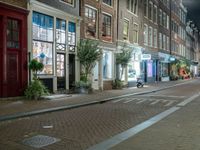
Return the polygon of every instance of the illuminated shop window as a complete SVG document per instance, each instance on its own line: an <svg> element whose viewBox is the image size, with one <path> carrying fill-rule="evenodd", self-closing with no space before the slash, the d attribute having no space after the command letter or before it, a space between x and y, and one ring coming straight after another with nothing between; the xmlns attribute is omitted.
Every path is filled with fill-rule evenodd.
<svg viewBox="0 0 200 150"><path fill-rule="evenodd" d="M39 13L35 12L33 12L33 16L32 20L33 24L33 59L37 59L39 61L44 64L44 69L40 72L38 73L43 74L53 74L53 55L52 57L53 49L53 17Z"/></svg>
<svg viewBox="0 0 200 150"><path fill-rule="evenodd" d="M68 25L68 42L69 50L71 51L75 51L76 39L76 24L72 22L69 22Z"/></svg>
<svg viewBox="0 0 200 150"><path fill-rule="evenodd" d="M66 49L66 21L64 20L58 19L57 17L56 22L56 50L65 51Z"/></svg>

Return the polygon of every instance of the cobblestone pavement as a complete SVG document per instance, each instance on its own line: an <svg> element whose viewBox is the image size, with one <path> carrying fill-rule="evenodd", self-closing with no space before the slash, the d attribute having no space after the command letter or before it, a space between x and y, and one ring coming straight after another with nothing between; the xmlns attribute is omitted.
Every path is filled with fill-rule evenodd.
<svg viewBox="0 0 200 150"><path fill-rule="evenodd" d="M100 92L95 92L92 94L85 95L81 95L77 94L69 95L65 98L59 99L49 100L37 101L21 100L17 100L13 99L12 101L8 100L1 100L0 98L0 117L2 116L14 114L21 112L27 112L37 110L50 108L62 106L77 104L88 102L96 100L97 101L107 98L118 96L125 94L130 94L140 92L150 91L154 89L156 90L157 89L177 84L191 82L191 81L195 82L195 80L178 80L180 81L162 82L148 84L146 87L137 89L138 88L132 87L134 88L127 88L120 90L112 90Z"/></svg>

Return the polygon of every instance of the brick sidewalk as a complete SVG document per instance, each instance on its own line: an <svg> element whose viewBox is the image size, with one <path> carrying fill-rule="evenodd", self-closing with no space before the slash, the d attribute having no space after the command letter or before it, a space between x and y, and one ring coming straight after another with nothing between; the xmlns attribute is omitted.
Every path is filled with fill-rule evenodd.
<svg viewBox="0 0 200 150"><path fill-rule="evenodd" d="M132 94L142 92L148 92L154 90L158 90L167 87L182 83L186 83L193 80L178 80L180 81L161 82L149 84L144 87L145 88L140 88L138 89L134 87L130 88L126 88L121 90L112 90L100 92L95 92L92 94L83 95L79 94L69 95L66 97L61 99L43 100L39 101L19 100L13 101L15 100L10 101L0 99L0 117L17 114L25 112L29 112L34 111L46 109L53 108L57 107L74 105L86 103L94 101L100 101L104 99L115 97L128 94Z"/></svg>

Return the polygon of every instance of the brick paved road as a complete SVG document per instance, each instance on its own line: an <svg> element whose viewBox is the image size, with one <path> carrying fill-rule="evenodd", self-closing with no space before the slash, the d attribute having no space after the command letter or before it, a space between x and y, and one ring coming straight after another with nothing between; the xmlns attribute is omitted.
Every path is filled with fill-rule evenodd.
<svg viewBox="0 0 200 150"><path fill-rule="evenodd" d="M1 142L0 149L15 149L26 150L33 149L22 144L22 140L32 136L40 134L55 137L61 139L61 141L43 148L41 149L48 150L53 150L57 149L62 150L78 150L85 149L100 142L128 129L141 122L163 111L172 105L165 106L171 101L179 101L184 98L174 98L170 100L167 97L163 98L154 96L149 99L149 97L134 96L129 98L119 99L121 101L114 101L102 104L64 111L48 114L33 117L29 118L25 118L21 120L17 120L6 122L0 124L0 136ZM48 129L44 129L43 126L51 126L52 124L53 128Z"/></svg>
<svg viewBox="0 0 200 150"><path fill-rule="evenodd" d="M0 123L0 149L5 150L31 150L35 148L33 148L22 144L22 140L26 139L35 135L45 135L61 139L61 141L45 147L41 148L43 150L56 150L54 149L63 150L83 150L130 128L167 109L176 103L181 101L197 92L199 87L199 83L190 83L190 84L170 89L153 94L145 96L133 96L126 99L123 99L117 102L113 101L106 103L69 110L51 113L49 114L35 116L33 117L4 122ZM53 126L53 128L43 128L43 126ZM169 104L172 100L173 104ZM189 90L192 88L194 90Z"/></svg>

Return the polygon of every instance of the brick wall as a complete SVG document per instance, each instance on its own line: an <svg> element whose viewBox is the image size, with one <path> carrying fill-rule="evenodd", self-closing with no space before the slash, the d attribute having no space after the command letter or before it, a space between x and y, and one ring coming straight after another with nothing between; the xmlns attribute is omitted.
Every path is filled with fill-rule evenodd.
<svg viewBox="0 0 200 150"><path fill-rule="evenodd" d="M0 2L4 2L11 5L18 6L18 7L27 8L27 1L25 0L0 0Z"/></svg>

